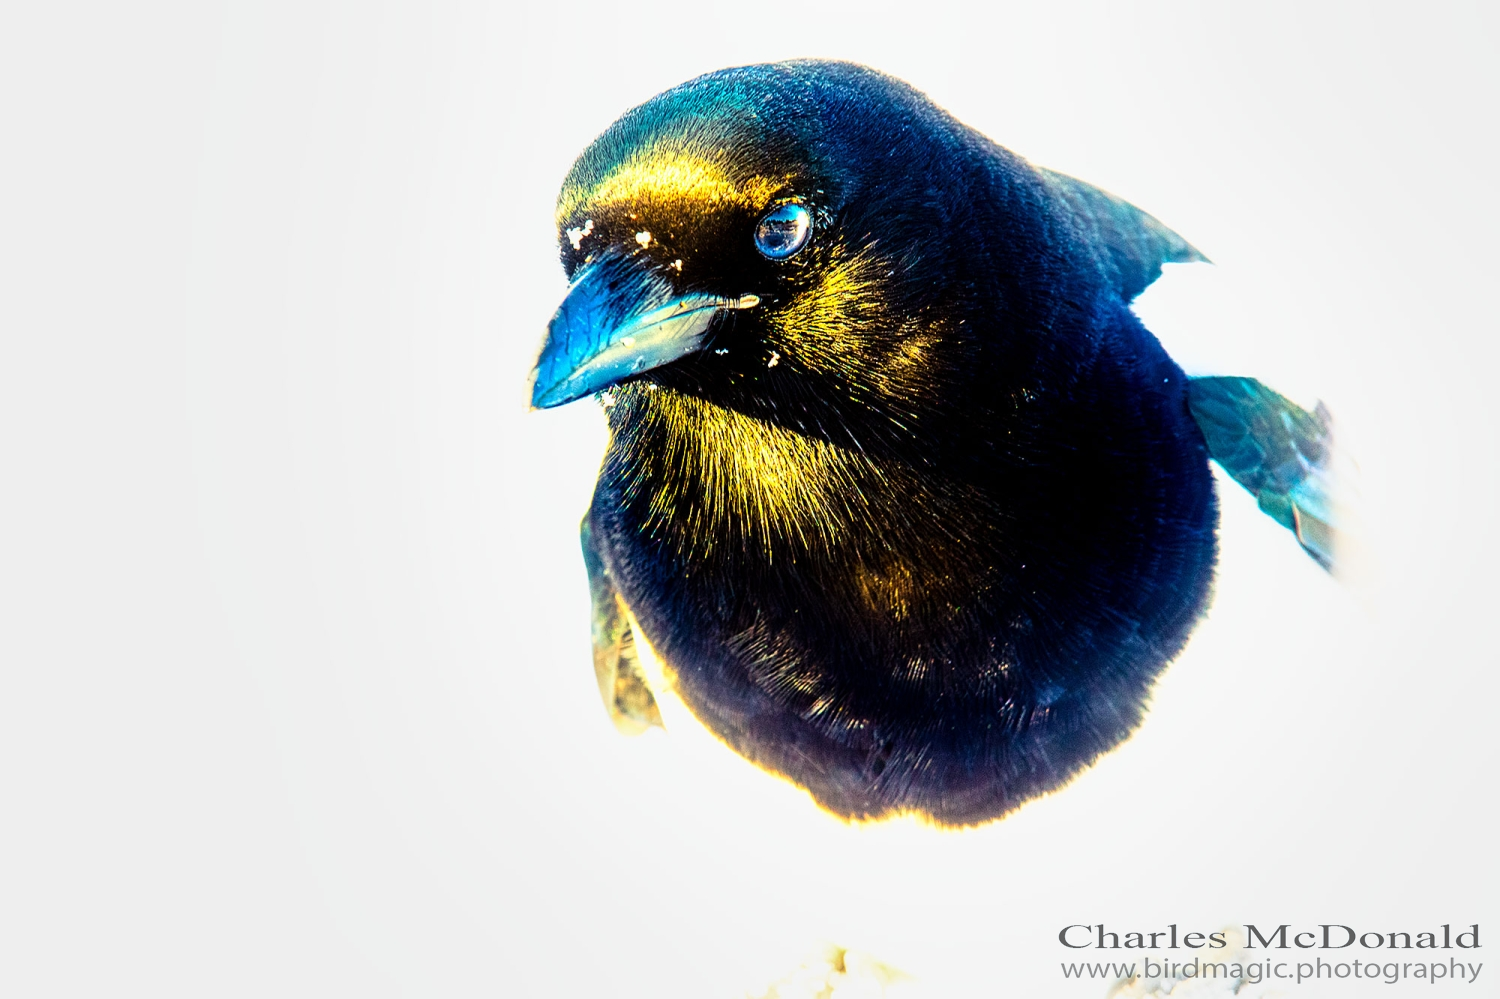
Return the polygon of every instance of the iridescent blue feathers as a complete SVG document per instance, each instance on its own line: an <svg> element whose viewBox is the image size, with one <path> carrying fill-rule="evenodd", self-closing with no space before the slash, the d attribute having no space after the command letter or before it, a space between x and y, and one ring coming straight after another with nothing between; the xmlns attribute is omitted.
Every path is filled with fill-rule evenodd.
<svg viewBox="0 0 1500 999"><path fill-rule="evenodd" d="M1098 249L1103 259L1103 264L1124 299L1130 302L1161 275L1162 264L1169 263L1207 262L1207 258L1180 236L1140 209L1098 188L1050 170L1038 169L1039 173L1070 207L1084 229L1084 240Z"/></svg>
<svg viewBox="0 0 1500 999"><path fill-rule="evenodd" d="M1207 441L1210 455L1241 485L1256 497L1261 510L1295 534L1302 547L1327 570L1335 567L1339 542L1331 416L1321 403L1310 413L1251 377L1203 377L1189 380L1187 402Z"/></svg>

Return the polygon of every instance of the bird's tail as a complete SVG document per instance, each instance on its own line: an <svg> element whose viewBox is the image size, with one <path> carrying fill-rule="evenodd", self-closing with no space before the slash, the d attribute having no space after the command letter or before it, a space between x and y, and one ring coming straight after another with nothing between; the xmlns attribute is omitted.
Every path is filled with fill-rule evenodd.
<svg viewBox="0 0 1500 999"><path fill-rule="evenodd" d="M1331 573L1339 570L1348 546L1348 494L1353 487L1348 467L1335 448L1331 415L1321 401L1311 413L1251 377L1199 377L1188 380L1188 405L1206 440L1211 457L1256 498L1262 511L1293 532L1305 551Z"/></svg>

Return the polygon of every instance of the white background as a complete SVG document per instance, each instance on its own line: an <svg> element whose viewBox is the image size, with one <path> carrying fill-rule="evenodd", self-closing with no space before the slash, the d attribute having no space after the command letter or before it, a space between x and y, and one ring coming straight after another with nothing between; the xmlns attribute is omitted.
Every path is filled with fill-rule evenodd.
<svg viewBox="0 0 1500 999"><path fill-rule="evenodd" d="M0 20L0 511L0 994L20 996L737 996L784 973L825 941L860 948L908 972L928 995L1103 996L1106 983L1063 984L1056 930L1073 921L1125 929L1334 922L1388 932L1479 922L1494 954L1496 363L1496 20L1485 5L1077 5L567 3L525 14L498 3L28 4ZM528 414L525 375L564 283L556 258L552 200L573 157L619 114L672 84L726 65L804 55L857 59L899 76L1017 153L1129 197L1202 248L1217 264L1172 268L1139 309L1188 371L1254 374L1305 402L1327 400L1359 461L1377 579L1350 589L1328 579L1234 486L1227 489L1215 607L1165 681L1139 735L1066 790L982 830L946 834L908 823L849 829L691 730L626 741L605 720L589 665L586 585L575 538L604 438L593 404ZM1499 963L1474 985L1430 992L1493 996ZM1370 984L1333 995L1405 994Z"/></svg>

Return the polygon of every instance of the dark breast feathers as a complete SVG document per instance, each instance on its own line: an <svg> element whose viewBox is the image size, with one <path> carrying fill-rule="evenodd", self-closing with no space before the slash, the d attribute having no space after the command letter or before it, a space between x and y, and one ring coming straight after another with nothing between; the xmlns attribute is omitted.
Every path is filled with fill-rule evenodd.
<svg viewBox="0 0 1500 999"><path fill-rule="evenodd" d="M1182 374L1160 353L1150 365L1126 354L1146 339L1121 308L1095 359L1116 390L1090 399L1052 398L1046 386L1016 390L974 433L978 454L946 471L887 455L864 455L727 412L713 414L700 399L659 390L624 392L611 413L615 434L589 516L613 580L651 643L675 673L677 692L700 719L743 755L807 788L826 809L860 819L911 809L952 824L987 820L1063 783L1134 729L1153 678L1182 645L1204 604L1214 558L1215 504L1203 441L1187 417ZM1066 446L1039 447L1033 436L1040 424L1056 436L1066 418ZM1003 458L991 444L1012 441Z"/></svg>

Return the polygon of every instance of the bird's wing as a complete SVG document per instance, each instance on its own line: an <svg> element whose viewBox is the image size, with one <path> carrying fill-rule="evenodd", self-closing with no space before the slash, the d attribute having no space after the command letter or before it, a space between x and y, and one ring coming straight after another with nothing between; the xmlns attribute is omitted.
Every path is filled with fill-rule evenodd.
<svg viewBox="0 0 1500 999"><path fill-rule="evenodd" d="M580 529L580 540L589 579L592 607L591 624L594 667L602 700L617 729L625 735L639 735L653 725L662 726L663 722L657 704L641 668L635 638L626 607L614 586L594 541L589 517L585 516Z"/></svg>
<svg viewBox="0 0 1500 999"><path fill-rule="evenodd" d="M1107 265L1112 269L1116 288L1128 303L1159 277L1163 263L1208 261L1204 255L1153 217L1125 201L1079 180L1048 170L1038 168L1044 180L1063 199L1090 240L1103 249Z"/></svg>
<svg viewBox="0 0 1500 999"><path fill-rule="evenodd" d="M1303 548L1326 569L1335 570L1340 543L1339 510L1331 416L1322 402L1310 413L1254 379L1241 377L1202 377L1189 379L1187 390L1190 410L1204 435L1211 457L1256 498L1261 509L1296 535Z"/></svg>

